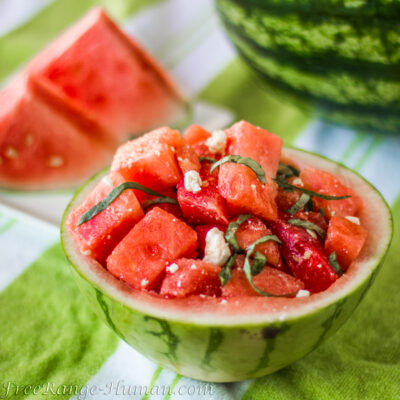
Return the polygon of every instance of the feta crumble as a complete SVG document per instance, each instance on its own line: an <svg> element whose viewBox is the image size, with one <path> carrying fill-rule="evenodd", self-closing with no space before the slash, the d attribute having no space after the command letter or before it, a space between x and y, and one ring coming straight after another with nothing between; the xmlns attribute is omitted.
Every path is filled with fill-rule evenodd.
<svg viewBox="0 0 400 400"><path fill-rule="evenodd" d="M141 282L141 286L144 287L150 282L146 279L142 279Z"/></svg>
<svg viewBox="0 0 400 400"><path fill-rule="evenodd" d="M103 183L111 187L113 186L113 183L111 178L110 175L107 175L103 177L102 180Z"/></svg>
<svg viewBox="0 0 400 400"><path fill-rule="evenodd" d="M186 172L184 175L184 186L186 190L191 192L194 193L201 191L201 187L202 181L200 176L198 172L194 170L193 170Z"/></svg>
<svg viewBox="0 0 400 400"><path fill-rule="evenodd" d="M170 265L166 267L166 271L167 271L171 273L175 273L179 268L179 266L175 263L174 263L170 264Z"/></svg>
<svg viewBox="0 0 400 400"><path fill-rule="evenodd" d="M298 291L296 295L296 297L300 298L302 297L306 297L310 296L310 292L307 290L302 290L302 289Z"/></svg>
<svg viewBox="0 0 400 400"><path fill-rule="evenodd" d="M358 217L352 216L345 216L345 218L351 222L356 224L359 225L360 225L360 221Z"/></svg>
<svg viewBox="0 0 400 400"><path fill-rule="evenodd" d="M303 180L302 182L301 178L300 178L296 177L298 178L293 179L292 184L296 186L303 187L304 185Z"/></svg>
<svg viewBox="0 0 400 400"><path fill-rule="evenodd" d="M216 130L212 132L210 137L206 140L206 144L211 153L223 153L225 149L226 145L226 141L227 141L225 132L222 130Z"/></svg>
<svg viewBox="0 0 400 400"><path fill-rule="evenodd" d="M228 259L231 255L228 243L226 242L224 237L224 233L217 228L213 228L208 231L206 238L206 244L203 261L215 264L221 266L225 264Z"/></svg>
<svg viewBox="0 0 400 400"><path fill-rule="evenodd" d="M311 257L312 253L310 250L306 250L303 256L303 259L307 260L308 259Z"/></svg>

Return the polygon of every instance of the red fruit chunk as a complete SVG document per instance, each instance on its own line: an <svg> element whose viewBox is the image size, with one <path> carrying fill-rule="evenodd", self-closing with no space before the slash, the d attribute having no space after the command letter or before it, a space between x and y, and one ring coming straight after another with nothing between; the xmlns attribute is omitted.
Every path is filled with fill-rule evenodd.
<svg viewBox="0 0 400 400"><path fill-rule="evenodd" d="M318 212L310 211L304 211L304 209L303 209L292 215L288 213L280 213L280 218L286 221L290 219L302 219L302 220L311 222L320 227L325 231L326 231L328 226L326 221L324 217Z"/></svg>
<svg viewBox="0 0 400 400"><path fill-rule="evenodd" d="M207 165L203 165L200 174L202 185L201 191L194 193L186 190L183 178L177 186L177 195L179 204L184 215L188 222L194 224L216 224L227 225L229 221L229 215L225 200L218 191L218 177L214 174L210 174Z"/></svg>
<svg viewBox="0 0 400 400"><path fill-rule="evenodd" d="M184 145L176 149L176 155L178 163L182 173L183 174L191 170L200 171L201 167L201 164L197 155L191 146L187 145Z"/></svg>
<svg viewBox="0 0 400 400"><path fill-rule="evenodd" d="M325 245L325 250L328 255L335 251L336 253L338 261L343 270L347 269L352 262L357 258L362 249L367 237L367 232L365 228L341 216L333 216L329 223Z"/></svg>
<svg viewBox="0 0 400 400"><path fill-rule="evenodd" d="M174 204L170 203L160 203L152 205L145 209L146 214L152 210L153 209L157 207L175 216L180 219L183 219L183 215L179 206L179 205Z"/></svg>
<svg viewBox="0 0 400 400"><path fill-rule="evenodd" d="M267 176L275 177L281 155L282 143L282 138L263 129L255 126L245 121L240 121L231 126L226 132L228 139L228 154L234 154L252 158L260 164Z"/></svg>
<svg viewBox="0 0 400 400"><path fill-rule="evenodd" d="M183 258L175 261L167 267L166 275L161 285L160 294L167 297L182 298L192 295L197 295L201 294L209 296L219 296L221 292L221 285L219 277L220 268L212 264L200 260L188 259Z"/></svg>
<svg viewBox="0 0 400 400"><path fill-rule="evenodd" d="M341 196L350 195L350 198L341 200L326 200L315 197L313 198L314 204L317 208L322 208L327 217L332 217L333 215L350 216L357 215L362 206L361 200L353 193L352 189L342 184L340 180L333 175L327 172L312 168L305 168L300 173L300 177L304 185L304 188L326 195Z"/></svg>
<svg viewBox="0 0 400 400"><path fill-rule="evenodd" d="M187 128L183 135L183 143L191 146L195 152L199 156L216 158L216 155L211 152L206 144L206 140L212 135L210 133L199 125L193 124Z"/></svg>
<svg viewBox="0 0 400 400"><path fill-rule="evenodd" d="M300 197L301 193L300 192L295 190L291 191L286 191L281 187L279 187L278 190L277 198L276 199L277 205L280 211L284 212L292 207L297 201ZM300 179L297 177L288 177L287 182L291 184L296 186L295 183L296 183L296 179Z"/></svg>
<svg viewBox="0 0 400 400"><path fill-rule="evenodd" d="M264 267L260 274L253 277L253 282L257 287L266 292L277 295L283 295L291 293L295 293L299 290L304 288L304 284L298 279L286 273L270 267ZM236 268L231 271L231 279L222 289L222 296L227 297L261 296L251 286L247 280L243 271L242 268Z"/></svg>
<svg viewBox="0 0 400 400"><path fill-rule="evenodd" d="M109 194L113 187L117 186L122 178L115 173L100 181L83 203L82 205L72 211L67 220L66 225L78 244L80 250L84 253L88 253L92 257L100 262L104 262L107 257L115 247L132 228L144 215L143 211L135 195L133 190L126 190L120 194L120 196L105 209L90 220L78 226L77 225L80 218L83 214Z"/></svg>
<svg viewBox="0 0 400 400"><path fill-rule="evenodd" d="M337 279L337 275L329 263L327 258L323 252L320 242L307 233L304 229L279 220L271 224L271 226L274 232L282 242L280 249L283 257L288 267L294 275L304 283L306 289L312 292L320 292L326 289Z"/></svg>
<svg viewBox="0 0 400 400"><path fill-rule="evenodd" d="M170 187L176 185L182 177L181 173L175 157L175 147L180 145L180 136L179 131L174 130L164 127L151 132L137 139L130 141L119 147L115 155L112 163L111 170L120 172L123 177L128 181L134 181L153 189L161 189Z"/></svg>
<svg viewBox="0 0 400 400"><path fill-rule="evenodd" d="M256 240L263 236L268 235L272 233L259 218L250 218L240 226L236 232L235 236L238 242L239 246L243 249L245 249L249 246ZM261 253L267 257L268 263L276 267L283 268L283 265L278 246L277 242L269 241L256 246L255 250Z"/></svg>
<svg viewBox="0 0 400 400"><path fill-rule="evenodd" d="M255 174L251 169L244 165L229 163L219 166L218 185L218 190L227 203L230 210L233 214L250 213L267 220L276 220L278 216L277 213L277 207L275 201L277 190L275 182L269 179L265 185L260 182Z"/></svg>
<svg viewBox="0 0 400 400"><path fill-rule="evenodd" d="M196 232L179 219L165 211L157 207L150 211L145 216L125 237L118 245L107 259L107 268L113 275L129 284L132 288L139 289L157 290L164 274L166 265L177 258L193 255L197 247L197 236Z"/></svg>
<svg viewBox="0 0 400 400"><path fill-rule="evenodd" d="M212 229L213 228L218 228L220 231L225 232L226 230L226 226L218 225L213 224L215 225L198 225L195 229L197 233L198 237L198 244L199 256L202 258L204 256L204 252L206 245L206 238L208 231Z"/></svg>

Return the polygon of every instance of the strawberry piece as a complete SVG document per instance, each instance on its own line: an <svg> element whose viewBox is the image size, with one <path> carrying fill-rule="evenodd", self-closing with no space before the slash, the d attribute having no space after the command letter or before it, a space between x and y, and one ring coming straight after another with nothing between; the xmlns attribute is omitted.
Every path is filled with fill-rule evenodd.
<svg viewBox="0 0 400 400"><path fill-rule="evenodd" d="M334 270L330 265L323 251L319 240L311 236L302 228L287 223L281 220L279 220L270 224L274 232L282 242L281 253L288 267L295 277L299 278L304 284L306 289L312 292L320 292L326 289L337 279L337 275Z"/></svg>

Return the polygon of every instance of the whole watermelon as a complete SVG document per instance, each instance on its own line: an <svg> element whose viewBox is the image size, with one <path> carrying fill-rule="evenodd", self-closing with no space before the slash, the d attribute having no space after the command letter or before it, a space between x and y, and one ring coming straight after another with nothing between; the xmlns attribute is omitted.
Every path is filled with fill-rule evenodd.
<svg viewBox="0 0 400 400"><path fill-rule="evenodd" d="M394 132L400 132L400 0L216 0L218 9L229 36L242 58L267 81L304 105L312 105L318 114L329 120L354 126L358 128Z"/></svg>

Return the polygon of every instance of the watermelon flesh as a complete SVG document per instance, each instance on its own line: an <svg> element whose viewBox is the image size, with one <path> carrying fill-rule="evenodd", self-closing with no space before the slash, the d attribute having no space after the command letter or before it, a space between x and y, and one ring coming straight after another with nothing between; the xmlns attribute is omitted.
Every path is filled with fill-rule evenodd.
<svg viewBox="0 0 400 400"><path fill-rule="evenodd" d="M169 298L182 298L199 294L207 296L219 296L221 293L221 288L219 276L220 268L210 263L194 259L178 259L172 264L166 267L167 272L160 289L160 294Z"/></svg>
<svg viewBox="0 0 400 400"><path fill-rule="evenodd" d="M149 55L119 29L100 8L93 10L34 59L0 95L0 185L20 189L42 189L70 187L84 180L109 163L120 142L154 127L178 119L186 107L182 98L166 74Z"/></svg>
<svg viewBox="0 0 400 400"><path fill-rule="evenodd" d="M338 261L343 270L346 270L350 265L358 256L364 246L367 236L367 232L365 228L357 223L350 220L344 217L338 216L333 216L329 222L325 244L325 250L327 254L331 254L332 252L336 252Z"/></svg>
<svg viewBox="0 0 400 400"><path fill-rule="evenodd" d="M271 177L275 177L281 155L282 143L282 138L263 129L255 126L246 121L241 121L236 123L226 131L228 139L228 154L239 155L245 157L249 157L258 162L261 166L266 174Z"/></svg>
<svg viewBox="0 0 400 400"><path fill-rule="evenodd" d="M201 164L198 157L196 153L192 147L188 145L184 145L177 148L176 153L177 160L182 173L183 174L190 171L195 171L199 172L201 168Z"/></svg>
<svg viewBox="0 0 400 400"><path fill-rule="evenodd" d="M206 144L206 141L211 137L211 133L206 130L197 124L193 124L186 129L183 135L183 142L186 144L191 146L195 152L199 157L209 157L217 159L219 158L219 156L210 151L210 150Z"/></svg>
<svg viewBox="0 0 400 400"><path fill-rule="evenodd" d="M28 69L35 82L39 85L44 86L56 96L90 114L115 137L122 141L128 137L145 131L160 124L171 122L182 109L183 101L181 96L161 67L135 42L121 31L101 8L95 8L53 43L30 64Z"/></svg>
<svg viewBox="0 0 400 400"><path fill-rule="evenodd" d="M85 254L89 255L98 261L104 263L107 257L115 247L125 236L136 223L143 218L144 214L142 209L132 189L126 190L112 203L107 208L90 220L78 226L78 221L83 214L109 194L114 187L119 185L123 179L116 173L104 177L98 184L83 203L70 214L66 222L67 226L79 244L81 251Z"/></svg>
<svg viewBox="0 0 400 400"><path fill-rule="evenodd" d="M12 188L35 189L54 188L70 186L89 175L93 174L111 160L113 150L106 141L103 128L83 114L76 114L65 104L59 104L57 109L49 105L45 98L31 90L31 79L27 76L22 76L0 94L0 181L1 185Z"/></svg>
<svg viewBox="0 0 400 400"><path fill-rule="evenodd" d="M107 269L115 276L123 280L135 289L157 290L165 273L166 266L171 262L182 257L190 257L194 255L197 247L197 236L195 231L175 216L157 207L145 215L143 219L135 225L132 229L116 247L107 259Z"/></svg>

